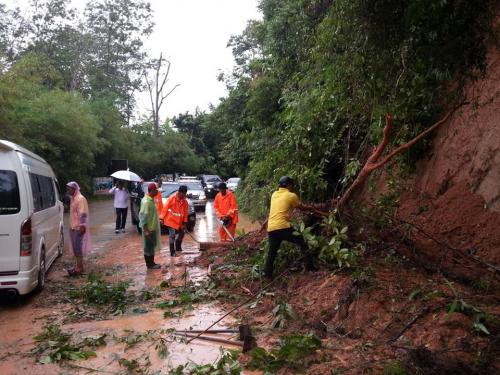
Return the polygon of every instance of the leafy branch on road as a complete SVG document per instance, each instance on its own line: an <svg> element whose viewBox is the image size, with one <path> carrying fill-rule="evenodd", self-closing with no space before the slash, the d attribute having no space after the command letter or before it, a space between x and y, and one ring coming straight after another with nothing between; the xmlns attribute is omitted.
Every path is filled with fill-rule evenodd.
<svg viewBox="0 0 500 375"><path fill-rule="evenodd" d="M106 345L105 337L108 335L104 334L97 336L91 336L76 340L70 334L62 332L59 326L55 325L47 325L40 334L33 338L37 342L37 346L32 350L31 354L39 357L39 362L43 364L52 363L56 363L68 360L83 360L96 356L95 348Z"/></svg>
<svg viewBox="0 0 500 375"><path fill-rule="evenodd" d="M80 288L72 288L67 292L67 296L71 299L75 299L83 301L86 305L95 305L104 307L108 310L116 314L121 314L125 312L126 306L135 300L135 292L128 290L131 283L130 281L122 281L115 283L111 283L103 280L101 274L91 273L88 277L86 284Z"/></svg>

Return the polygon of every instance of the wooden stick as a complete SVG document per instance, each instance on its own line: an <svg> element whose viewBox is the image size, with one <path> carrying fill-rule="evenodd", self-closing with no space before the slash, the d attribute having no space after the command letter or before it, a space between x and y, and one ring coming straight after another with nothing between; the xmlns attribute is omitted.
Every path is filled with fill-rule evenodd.
<svg viewBox="0 0 500 375"><path fill-rule="evenodd" d="M197 333L201 332L214 333L237 333L240 331L236 329L215 329L206 331L204 330L198 329L194 329L192 330L177 330L174 332L179 333Z"/></svg>
<svg viewBox="0 0 500 375"><path fill-rule="evenodd" d="M218 323L226 317L243 306L249 303L253 300L259 297L261 293L269 287L282 276L289 272L292 266L299 262L300 262L304 259L304 255L298 259L298 260L268 283L263 287L259 293L250 297L235 307L218 319L195 337L190 339L188 342L189 343L196 338L200 336Z"/></svg>
<svg viewBox="0 0 500 375"><path fill-rule="evenodd" d="M216 337L206 336L201 336L201 334L198 335L194 334L175 332L174 334L179 336L183 336L191 338L187 343L189 343L195 339L199 339L203 340L216 342L223 343L231 345L239 346L243 347L243 341L235 340L230 340Z"/></svg>
<svg viewBox="0 0 500 375"><path fill-rule="evenodd" d="M413 324L420 318L426 314L430 311L429 307L426 307L408 323L405 326L395 337L387 341L389 343L393 342L400 338L406 331L410 329Z"/></svg>

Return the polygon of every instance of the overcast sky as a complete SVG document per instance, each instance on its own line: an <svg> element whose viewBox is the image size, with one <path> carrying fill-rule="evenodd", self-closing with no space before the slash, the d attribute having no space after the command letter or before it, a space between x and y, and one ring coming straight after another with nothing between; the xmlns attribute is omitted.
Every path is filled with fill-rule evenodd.
<svg viewBox="0 0 500 375"><path fill-rule="evenodd" d="M219 70L229 72L234 64L231 49L225 47L231 35L241 33L250 19L261 19L257 9L258 0L150 0L155 16L155 29L153 34L145 44L153 56L159 56L160 51L171 61L170 88L177 83L181 84L167 100L161 113L162 120L186 111L193 112L197 106L202 110L207 110L209 103L217 104L220 97L225 96L226 91L223 83L216 81ZM149 100L147 96L138 98L144 109Z"/></svg>
<svg viewBox="0 0 500 375"><path fill-rule="evenodd" d="M187 111L194 112L197 106L202 110L207 110L210 103L217 104L221 96L225 96L226 92L224 84L216 80L219 71L229 72L234 64L231 49L225 47L231 35L240 34L246 26L248 20L262 18L257 9L258 0L149 0L153 9L155 25L154 32L145 42L145 46L152 57L159 57L160 53L171 61L170 81L167 90L177 84L181 84L165 102L160 113L162 122L167 117L171 117ZM148 93L137 94L138 110L144 114L150 109ZM30 0L3 0L11 7L13 3L24 8ZM72 2L78 9L83 9L88 0L73 0Z"/></svg>

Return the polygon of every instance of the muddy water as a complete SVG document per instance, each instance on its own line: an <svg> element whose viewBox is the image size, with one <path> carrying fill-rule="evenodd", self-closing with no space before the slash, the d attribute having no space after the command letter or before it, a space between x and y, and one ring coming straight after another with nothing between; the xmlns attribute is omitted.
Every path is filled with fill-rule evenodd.
<svg viewBox="0 0 500 375"><path fill-rule="evenodd" d="M127 335L173 329L179 330L204 329L225 313L217 304L200 304L178 318L165 319L162 311L149 304L140 315L128 311L122 316L108 316L106 320L91 320L66 323L67 317L76 307L65 298L64 286L72 281L66 275L65 268L71 264L71 257L66 250L65 255L54 264L48 274L47 288L40 294L28 296L16 302L0 300L0 374L83 374L92 369L102 373L128 373L119 363L118 359L136 360L143 365L148 357L150 364L149 371L165 374L172 368L190 362L201 364L215 362L220 355L221 344L207 341L196 340L187 344L180 339L165 333L161 335L169 353L166 358L160 358L155 349L155 340L144 340L128 350L125 344L117 342L115 338ZM179 285L187 279L196 282L206 278L206 270L194 266L193 261L199 254L197 242L189 235L185 236L182 255L172 258L169 254L167 236L162 236L162 248L155 260L163 265L162 270L147 270L144 264L140 237L134 228L129 227L126 234L114 234L114 216L111 201L91 203L92 229L95 250L87 263L87 272L94 271L106 273L108 281L118 281L131 280L131 288L138 291L157 287L164 280L169 280L174 285ZM78 338L107 334L106 346L97 349L95 358L82 361L69 361L60 366L53 364L41 365L30 352L35 346L32 337L41 332L46 324L59 324L62 330ZM212 203L208 202L205 213L197 213L197 221L193 235L199 241L218 241L218 228ZM214 328L236 327L238 323L228 316ZM248 231L259 225L252 223L243 216L240 221L244 230ZM235 336L220 334L221 337L233 340ZM229 349L238 346L224 345Z"/></svg>

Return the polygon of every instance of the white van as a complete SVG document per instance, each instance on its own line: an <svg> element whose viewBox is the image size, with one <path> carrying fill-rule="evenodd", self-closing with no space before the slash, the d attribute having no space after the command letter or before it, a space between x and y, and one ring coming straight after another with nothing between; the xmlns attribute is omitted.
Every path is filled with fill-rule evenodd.
<svg viewBox="0 0 500 375"><path fill-rule="evenodd" d="M6 290L9 295L26 294L36 288L40 290L44 288L46 271L58 256L62 254L64 245L63 224L63 204L59 199L58 184L53 171L49 164L41 157L16 144L0 139L0 291Z"/></svg>

